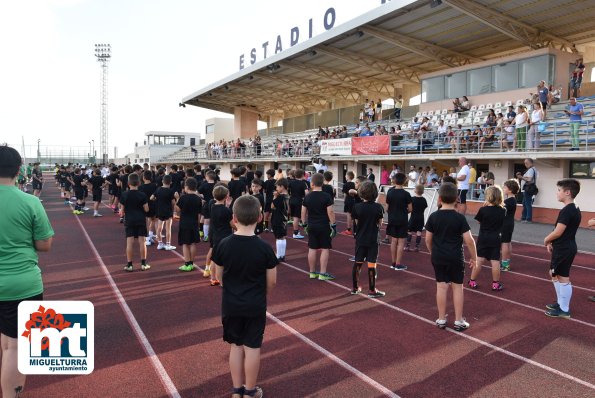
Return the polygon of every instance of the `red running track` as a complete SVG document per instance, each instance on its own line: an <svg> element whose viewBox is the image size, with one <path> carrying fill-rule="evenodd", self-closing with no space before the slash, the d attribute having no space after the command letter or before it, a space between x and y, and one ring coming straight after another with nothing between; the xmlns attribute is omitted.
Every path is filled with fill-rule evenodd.
<svg viewBox="0 0 595 398"><path fill-rule="evenodd" d="M595 255L579 254L573 274L572 320L552 319L544 316L544 304L553 301L554 289L546 277L548 264L545 251L537 246L514 244L513 271L502 275L506 290L496 293L489 290L489 269L482 270L480 291L465 290L465 315L472 327L464 333L436 329L435 285L428 253L405 253L406 272L391 271L388 245L381 245L378 287L388 294L379 301L349 294L354 239L340 235L334 239L328 270L338 277L334 282L311 281L307 275L306 242L288 239L287 262L279 266L278 285L269 298L269 315L259 382L268 397L431 397L435 396L588 397L595 396L595 305L585 297L595 294ZM44 192L44 203L56 232L53 250L40 256L47 299L91 300L96 308L96 370L89 376L28 376L24 397L228 397L231 384L227 361L228 347L223 341L220 320L220 288L210 287L198 272L178 273L179 254L149 248L150 271L123 272L125 243L122 224L104 208L104 218L93 218L89 213L79 217L80 224L51 188ZM199 265L203 260L209 245L199 244ZM263 238L274 245L273 237L266 233Z"/></svg>

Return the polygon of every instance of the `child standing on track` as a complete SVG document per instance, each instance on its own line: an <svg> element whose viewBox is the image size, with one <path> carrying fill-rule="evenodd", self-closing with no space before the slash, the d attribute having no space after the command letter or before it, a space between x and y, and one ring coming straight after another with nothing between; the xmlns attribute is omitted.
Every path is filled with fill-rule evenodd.
<svg viewBox="0 0 595 398"><path fill-rule="evenodd" d="M333 179L333 173L330 171L325 171L323 174L324 179L324 183L322 187L322 191L328 193L333 199L333 201L336 197L336 191L333 187L331 183Z"/></svg>
<svg viewBox="0 0 595 398"><path fill-rule="evenodd" d="M209 204L210 206L211 236L209 240L210 244L209 252L207 253L205 269L203 277L211 277L210 286L219 286L221 281L217 278L214 266L211 263L212 255L218 244L225 238L233 234L234 228L232 210L227 206L229 197L229 191L224 185L217 185L213 190L214 202Z"/></svg>
<svg viewBox="0 0 595 398"><path fill-rule="evenodd" d="M262 212L265 206L264 197L261 191L263 187L261 180L252 178L251 182L250 191L254 197L258 200L261 205L261 211L262 215L261 219L257 223L255 231L255 235L259 235L264 231L263 222L264 216Z"/></svg>
<svg viewBox="0 0 595 398"><path fill-rule="evenodd" d="M156 202L152 200L149 200L149 210L146 214L146 221L148 234L146 238L146 246L152 245L154 240L156 241L157 237L154 232L156 229ZM143 183L139 188L140 191L144 193L149 199L153 196L157 189L157 183L152 182L153 178L153 173L149 170L145 170L142 175Z"/></svg>
<svg viewBox="0 0 595 398"><path fill-rule="evenodd" d="M516 195L520 189L518 182L515 179L511 179L504 182L502 189L505 197L504 204L506 211L506 216L503 223L501 235L501 246L502 260L501 271L510 271L510 262L512 251L512 247L511 242L514 229L514 219L517 206Z"/></svg>
<svg viewBox="0 0 595 398"><path fill-rule="evenodd" d="M305 237L300 234L299 227L300 229L300 216L302 213L302 205L305 197L308 192L308 186L304 178L304 170L300 169L296 169L293 174L294 178L289 181L290 209L290 213L293 218L293 239L302 239Z"/></svg>
<svg viewBox="0 0 595 398"><path fill-rule="evenodd" d="M271 230L273 233L276 240L276 254L279 261L285 261L287 228L289 205L289 200L287 191L288 187L288 182L286 178L281 178L276 181L275 186L276 190L273 195L273 200L271 206Z"/></svg>
<svg viewBox="0 0 595 398"><path fill-rule="evenodd" d="M192 177L188 177L185 181L185 194L180 197L176 205L176 210L180 215L178 238L178 244L182 246L185 264L179 267L179 271L188 272L195 270L194 261L196 254L196 248L195 243L200 243L200 237L198 228L199 224L199 219L202 207L200 198L197 193L197 183L196 179Z"/></svg>
<svg viewBox="0 0 595 398"><path fill-rule="evenodd" d="M156 202L156 206L157 226L156 235L158 242L157 250L175 250L176 247L171 245L171 229L173 218L173 209L176 203L177 193L170 186L172 179L172 175L165 175L162 180L163 186L158 188L150 199ZM163 230L165 226L165 232L166 244L163 243Z"/></svg>
<svg viewBox="0 0 595 398"><path fill-rule="evenodd" d="M480 208L475 218L480 223L480 227L477 245L477 266L473 269L470 280L468 284L470 288L477 289L479 286L476 279L480 272L483 264L486 260L491 263L492 273L492 291L499 291L503 289L503 285L500 281L500 260L501 240L500 235L506 214L506 211L503 206L502 191L498 185L488 187L485 192L485 201L483 207Z"/></svg>
<svg viewBox="0 0 595 398"><path fill-rule="evenodd" d="M121 202L120 217L125 217L126 249L127 264L123 269L128 272L133 272L133 249L134 241L138 239L141 262L141 271L147 270L151 267L146 262L147 250L145 244L145 239L147 234L146 227L145 213L149 210L148 205L148 199L145 194L138 190L140 179L137 174L130 174L128 180L129 190L122 193Z"/></svg>
<svg viewBox="0 0 595 398"><path fill-rule="evenodd" d="M439 190L442 207L430 215L426 225L426 245L430 253L435 274L437 290L436 297L439 316L435 323L442 329L446 327L446 305L448 289L450 284L453 292L453 302L455 313L454 330L461 331L468 329L470 325L463 317L463 286L465 267L464 260L463 241L470 252L470 268L476 266L476 247L466 217L456 211L456 204L458 196L457 186L452 183L443 183Z"/></svg>
<svg viewBox="0 0 595 398"><path fill-rule="evenodd" d="M580 182L574 179L564 179L557 182L557 199L565 205L561 210L556 221L555 228L544 240L544 244L552 257L551 261L550 272L556 293L557 298L557 302L546 306L546 315L552 317L571 318L569 307L572 294L572 287L569 276L570 269L575 256L577 252L577 247L575 239L576 233L581 221L581 212L574 202L574 200L580 191Z"/></svg>
<svg viewBox="0 0 595 398"><path fill-rule="evenodd" d="M341 234L349 236L353 236L352 227L352 219L351 215L354 203L354 197L349 194L350 190L355 190L355 184L352 180L356 177L352 171L348 171L345 176L346 180L343 186L342 191L344 195L344 211L347 217L347 228Z"/></svg>
<svg viewBox="0 0 595 398"><path fill-rule="evenodd" d="M241 196L246 193L246 183L244 178L240 179L242 175L242 170L239 168L234 168L231 172L232 178L228 184L229 193L232 199L231 204L232 209L233 205L237 199Z"/></svg>
<svg viewBox="0 0 595 398"><path fill-rule="evenodd" d="M208 241L209 237L210 210L210 206L209 202L213 199L213 190L215 185L216 173L212 170L207 172L205 176L206 180L201 185L198 190L199 196L201 196L203 201L202 203L203 207L202 215L202 219L203 241Z"/></svg>
<svg viewBox="0 0 595 398"><path fill-rule="evenodd" d="M97 169L93 172L93 176L89 180L89 185L91 185L92 199L94 203L93 207L94 211L93 217L102 217L98 210L102 200L102 191L104 187L108 184L105 179L101 175L101 169Z"/></svg>
<svg viewBox="0 0 595 398"><path fill-rule="evenodd" d="M260 353L266 324L267 296L276 284L278 260L269 244L254 235L254 231L261 212L257 198L247 195L241 197L235 202L233 210L233 220L237 226L237 231L217 244L213 252L213 263L216 267L217 278L223 282L222 309L223 339L231 345L229 361L233 385L232 398L252 397L263 398L263 390L256 385L260 364Z"/></svg>
<svg viewBox="0 0 595 398"><path fill-rule="evenodd" d="M274 176L276 170L270 169L266 171L267 179L263 184L263 188L265 196L264 219L264 224L265 232L269 232L273 230L270 228L271 210L271 206L273 199L274 193L276 189Z"/></svg>
<svg viewBox="0 0 595 398"><path fill-rule="evenodd" d="M334 200L328 193L322 192L322 187L324 180L323 175L319 173L315 173L312 177L311 182L312 191L308 193L304 199L301 214L301 220L307 220L304 229L308 235L308 253L309 275L310 279L329 280L336 278L327 271L329 252L332 247L331 241L336 234L335 214L333 210ZM320 250L320 272L316 273L316 267L318 252Z"/></svg>
<svg viewBox="0 0 595 398"><path fill-rule="evenodd" d="M424 191L424 187L422 184L418 184L415 188L415 195L412 199L412 210L408 225L407 243L404 249L406 251L410 251L410 247L413 234L415 233L416 239L414 251L419 253L422 233L424 226L424 215L425 211L428 206L426 200L423 196Z"/></svg>
<svg viewBox="0 0 595 398"><path fill-rule="evenodd" d="M402 259L408 226L408 215L412 210L412 199L410 194L402 188L407 178L404 173L396 173L392 180L393 186L387 191L386 199L388 218L387 235L391 237L391 254L392 264L390 268L394 270L406 270L408 266L402 265Z"/></svg>
<svg viewBox="0 0 595 398"><path fill-rule="evenodd" d="M76 198L76 204L73 213L77 215L80 215L84 213L83 209L85 205L84 198L84 192L83 185L86 185L88 178L86 174L82 172L80 168L76 168L74 171L74 175L72 178L72 182L74 190L74 194Z"/></svg>
<svg viewBox="0 0 595 398"><path fill-rule="evenodd" d="M352 295L360 293L361 289L358 282L361 269L365 260L368 264L369 293L367 297L376 298L381 297L386 294L376 288L377 268L377 263L379 247L379 233L384 213L384 208L380 204L375 202L378 196L378 190L375 184L370 181L365 181L360 186L358 193L363 200L363 202L356 205L353 210L353 217L358 226L358 231L356 239L355 262L353 266L352 273L353 290L351 292Z"/></svg>

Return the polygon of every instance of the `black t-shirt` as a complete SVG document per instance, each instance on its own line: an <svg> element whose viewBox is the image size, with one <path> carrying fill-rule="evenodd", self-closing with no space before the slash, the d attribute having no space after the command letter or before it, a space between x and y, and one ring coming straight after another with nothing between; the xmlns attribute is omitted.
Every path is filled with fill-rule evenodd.
<svg viewBox="0 0 595 398"><path fill-rule="evenodd" d="M352 181L348 181L343 184L343 187L342 192L344 193L345 201L346 202L354 203L354 197L350 195L349 194L349 190L354 189L355 189L355 183Z"/></svg>
<svg viewBox="0 0 595 398"><path fill-rule="evenodd" d="M357 221L357 225L356 244L363 246L371 246L379 244L379 221L383 220L384 208L380 204L373 202L362 202L355 205L352 214L353 219Z"/></svg>
<svg viewBox="0 0 595 398"><path fill-rule="evenodd" d="M513 225L514 223L514 218L517 206L517 202L515 197L513 196L504 200L504 205L506 210L506 214L504 222L505 225Z"/></svg>
<svg viewBox="0 0 595 398"><path fill-rule="evenodd" d="M308 209L308 218L307 222L309 226L328 226L330 221L328 215L327 208L335 203L334 202L332 196L327 193L320 191L312 191L306 195L302 205Z"/></svg>
<svg viewBox="0 0 595 398"><path fill-rule="evenodd" d="M212 198L213 200L213 191L215 183L213 182L208 182L204 181L199 187L198 190L199 194L203 195L203 199L207 204Z"/></svg>
<svg viewBox="0 0 595 398"><path fill-rule="evenodd" d="M93 175L89 180L89 181L92 186L92 191L101 191L103 185L105 181L104 178L99 175Z"/></svg>
<svg viewBox="0 0 595 398"><path fill-rule="evenodd" d="M68 178L70 175L69 173L64 171L60 173L60 182L64 184L70 185L70 181L69 183Z"/></svg>
<svg viewBox="0 0 595 398"><path fill-rule="evenodd" d="M143 184L139 187L139 191L143 192L146 196L150 199L152 195L154 195L157 189L157 184L153 183L149 183L147 184ZM148 204L149 204L150 211L154 212L156 208L156 202L154 201L149 200Z"/></svg>
<svg viewBox="0 0 595 398"><path fill-rule="evenodd" d="M399 225L407 224L408 218L408 206L412 201L411 195L403 189L398 189L392 186L388 191L386 197L386 202L388 206L388 224Z"/></svg>
<svg viewBox="0 0 595 398"><path fill-rule="evenodd" d="M232 212L228 207L223 204L217 204L213 203L210 208L210 231L211 239L220 241L222 239L232 234L233 232L230 223L233 217Z"/></svg>
<svg viewBox="0 0 595 398"><path fill-rule="evenodd" d="M177 172L174 172L170 173L171 178L171 182L170 187L176 192L180 193L182 187L181 182L183 178L182 175Z"/></svg>
<svg viewBox="0 0 595 398"><path fill-rule="evenodd" d="M263 189L268 202L272 202L273 194L276 190L275 186L276 180L274 179L267 179L263 184Z"/></svg>
<svg viewBox="0 0 595 398"><path fill-rule="evenodd" d="M415 216L420 216L423 218L424 213L426 208L428 207L426 199L423 197L418 197L416 196L411 198L412 202L412 216L417 215Z"/></svg>
<svg viewBox="0 0 595 398"><path fill-rule="evenodd" d="M82 189L83 187L83 185L88 178L89 177L85 174L81 174L77 175L74 175L73 180L75 189Z"/></svg>
<svg viewBox="0 0 595 398"><path fill-rule="evenodd" d="M323 184L322 187L322 192L324 192L328 194L333 198L336 196L335 193L335 191L332 185L328 184Z"/></svg>
<svg viewBox="0 0 595 398"><path fill-rule="evenodd" d="M264 201L264 195L260 192L257 194L253 194L252 196L256 197L258 200L260 204L261 208L261 214L263 213L264 209L265 202Z"/></svg>
<svg viewBox="0 0 595 398"><path fill-rule="evenodd" d="M202 209L202 205L201 200L199 196L195 194L185 194L180 197L176 205L180 208L180 228L197 228L199 223L198 218L200 214Z"/></svg>
<svg viewBox="0 0 595 398"><path fill-rule="evenodd" d="M425 227L427 231L433 234L432 245L432 253L431 260L434 265L452 265L463 266L464 261L463 240L463 234L470 230L469 224L464 216L455 210L438 210L431 214L427 222Z"/></svg>
<svg viewBox="0 0 595 398"><path fill-rule="evenodd" d="M304 180L293 179L289 181L289 189L290 201L293 203L299 203L303 200L306 195L306 190L309 188Z"/></svg>
<svg viewBox="0 0 595 398"><path fill-rule="evenodd" d="M249 188L251 184L254 179L254 172L252 171L247 171L246 174L245 179L246 177L246 186Z"/></svg>
<svg viewBox="0 0 595 398"><path fill-rule="evenodd" d="M234 202L237 198L238 198L246 191L246 187L245 182L244 182L240 180L233 180L233 179L229 181L228 186L230 196Z"/></svg>
<svg viewBox="0 0 595 398"><path fill-rule="evenodd" d="M118 175L113 173L112 173L107 177L107 181L110 183L110 187L112 192L116 191L116 190L120 188L116 185L116 181L118 180Z"/></svg>
<svg viewBox="0 0 595 398"><path fill-rule="evenodd" d="M120 203L124 206L125 216L125 226L141 226L146 225L144 206L148 201L147 197L144 193L137 190L129 190L121 194Z"/></svg>
<svg viewBox="0 0 595 398"><path fill-rule="evenodd" d="M271 217L271 225L276 226L286 226L288 219L289 203L289 199L287 195L283 194L279 194L272 202L272 206Z"/></svg>
<svg viewBox="0 0 595 398"><path fill-rule="evenodd" d="M33 168L32 173L32 175L38 179L40 181L44 180L43 179L42 173L41 169L35 168Z"/></svg>
<svg viewBox="0 0 595 398"><path fill-rule="evenodd" d="M175 198L175 191L169 187L160 187L156 190L154 195L156 199L156 215L159 217L164 217L169 218L173 216L172 202Z"/></svg>
<svg viewBox="0 0 595 398"><path fill-rule="evenodd" d="M556 223L565 224L566 228L560 237L552 242L554 248L559 249L567 248L576 250L576 245L575 236L581 221L581 214L580 210L575 203L570 203L560 210Z"/></svg>
<svg viewBox="0 0 595 398"><path fill-rule="evenodd" d="M155 178L155 182L158 187L161 187L163 184L163 175L159 175L159 173Z"/></svg>
<svg viewBox="0 0 595 398"><path fill-rule="evenodd" d="M121 176L120 175L119 179L121 183L120 190L121 188L122 192L126 191L129 189L128 184L128 180L129 174L125 174Z"/></svg>
<svg viewBox="0 0 595 398"><path fill-rule="evenodd" d="M234 316L253 317L263 315L266 311L267 304L266 295L266 270L275 268L279 261L270 245L256 236L242 236L234 234L221 241L213 251L212 260L216 265L224 267L222 283L223 287L222 304L222 316Z"/></svg>
<svg viewBox="0 0 595 398"><path fill-rule="evenodd" d="M480 223L480 227L478 239L478 245L485 246L495 247L500 245L500 235L506 212L505 208L498 206L482 206L474 218Z"/></svg>

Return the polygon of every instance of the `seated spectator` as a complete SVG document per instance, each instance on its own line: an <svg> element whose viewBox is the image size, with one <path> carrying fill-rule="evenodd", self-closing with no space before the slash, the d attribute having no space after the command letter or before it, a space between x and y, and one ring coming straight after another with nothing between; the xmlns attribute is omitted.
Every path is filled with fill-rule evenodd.
<svg viewBox="0 0 595 398"><path fill-rule="evenodd" d="M455 138L455 133L453 130L452 126L448 126L447 128L446 135L444 141L446 143L452 143L452 142Z"/></svg>
<svg viewBox="0 0 595 398"><path fill-rule="evenodd" d="M503 130L504 130L501 135L501 147L504 149L509 150L509 144L514 145L515 135L515 130L514 126L510 121L506 120L505 122L504 120L504 126Z"/></svg>
<svg viewBox="0 0 595 398"><path fill-rule="evenodd" d="M453 112L457 113L462 112L461 107L461 103L459 99L460 98L455 98L455 99L453 102Z"/></svg>
<svg viewBox="0 0 595 398"><path fill-rule="evenodd" d="M436 131L438 138L439 141L441 142L445 142L447 133L447 127L444 122L444 120L440 120L437 127Z"/></svg>
<svg viewBox="0 0 595 398"><path fill-rule="evenodd" d="M359 135L360 137L371 136L372 134L372 133L369 127L368 123L367 122Z"/></svg>
<svg viewBox="0 0 595 398"><path fill-rule="evenodd" d="M479 140L479 148L480 152L484 152L484 147L486 143L491 144L494 142L495 138L495 128L493 127L489 127L487 133L483 134L483 135Z"/></svg>
<svg viewBox="0 0 595 398"><path fill-rule="evenodd" d="M558 89L554 89L552 84L551 86L550 84L549 97L549 104L551 108L551 105L560 102L562 94L562 89L561 85Z"/></svg>
<svg viewBox="0 0 595 398"><path fill-rule="evenodd" d="M359 123L355 125L357 126L356 127L354 131L354 134L358 136L361 132L362 128L361 128Z"/></svg>
<svg viewBox="0 0 595 398"><path fill-rule="evenodd" d="M479 141L482 136L482 131L480 126L478 125L477 124L469 136L468 141L469 147L470 145L471 150L473 150L478 147Z"/></svg>
<svg viewBox="0 0 595 398"><path fill-rule="evenodd" d="M498 113L497 115L496 122L496 128L495 130L496 134L500 134L501 136L504 120L505 120L503 115L502 113Z"/></svg>
<svg viewBox="0 0 595 398"><path fill-rule="evenodd" d="M463 112L468 111L470 108L470 102L467 97L468 96L463 96L463 100L460 107L462 113Z"/></svg>
<svg viewBox="0 0 595 398"><path fill-rule="evenodd" d="M413 135L415 136L419 131L420 129L421 123L419 122L417 117L415 117L412 122L410 126L410 130L412 134Z"/></svg>

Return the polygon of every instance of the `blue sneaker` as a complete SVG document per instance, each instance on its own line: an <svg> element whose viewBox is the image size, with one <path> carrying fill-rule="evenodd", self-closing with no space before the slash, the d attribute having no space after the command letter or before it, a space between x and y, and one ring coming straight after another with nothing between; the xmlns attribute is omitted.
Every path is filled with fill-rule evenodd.
<svg viewBox="0 0 595 398"><path fill-rule="evenodd" d="M570 319L571 316L569 310L568 312L564 311L559 308L560 309L552 309L545 312L545 316L546 315L550 317L555 317L559 318Z"/></svg>

